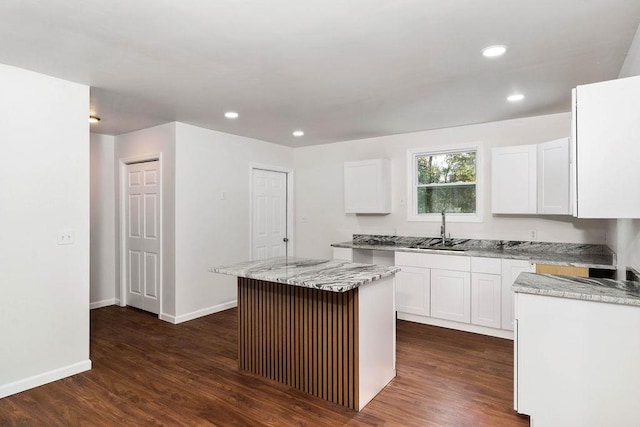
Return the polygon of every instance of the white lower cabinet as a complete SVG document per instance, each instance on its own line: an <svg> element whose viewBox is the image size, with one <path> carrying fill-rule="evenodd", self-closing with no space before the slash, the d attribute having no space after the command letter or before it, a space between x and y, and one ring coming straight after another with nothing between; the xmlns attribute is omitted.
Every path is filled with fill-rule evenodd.
<svg viewBox="0 0 640 427"><path fill-rule="evenodd" d="M505 338L513 338L514 317L512 284L521 272L533 272L535 266L528 261L485 257L477 257L455 254L405 252L397 251L394 258L395 264L401 269L396 275L396 308L399 319L446 327ZM355 251L353 257L355 262L356 255Z"/></svg>
<svg viewBox="0 0 640 427"><path fill-rule="evenodd" d="M640 307L564 298L517 293L516 298L517 331L515 336L514 401L517 412L529 415L531 424L539 427L550 426L579 427L622 426L640 426L640 412L637 408L640 379L640 365L638 357L640 353L640 334L637 329L640 324Z"/></svg>
<svg viewBox="0 0 640 427"><path fill-rule="evenodd" d="M501 309L502 313L501 320L501 328L512 331L514 330L514 294L511 287L521 272L535 272L535 265L526 260L502 259L502 269L501 273L502 279L502 297Z"/></svg>
<svg viewBox="0 0 640 427"><path fill-rule="evenodd" d="M397 311L419 315L430 316L430 269L426 268L406 266L402 266L401 271L396 274L396 307Z"/></svg>
<svg viewBox="0 0 640 427"><path fill-rule="evenodd" d="M470 323L471 317L470 303L471 299L470 278L470 272L435 269L431 269L431 317L465 323Z"/></svg>
<svg viewBox="0 0 640 427"><path fill-rule="evenodd" d="M501 328L501 276L496 274L478 273L472 272L471 281L471 322L474 324L494 328Z"/></svg>

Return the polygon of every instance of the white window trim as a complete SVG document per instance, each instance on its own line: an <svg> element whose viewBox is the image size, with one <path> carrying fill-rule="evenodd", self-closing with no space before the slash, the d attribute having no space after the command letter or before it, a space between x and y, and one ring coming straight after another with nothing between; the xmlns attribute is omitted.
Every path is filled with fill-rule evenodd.
<svg viewBox="0 0 640 427"><path fill-rule="evenodd" d="M483 221L484 195L483 154L483 146L482 142L472 142L470 143L432 147L411 148L407 150L407 221L430 222L437 222L441 221L441 213L425 214L417 215L417 194L414 184L416 181L415 157L419 155L447 153L455 151L476 151L476 214L461 214L449 213L445 216L448 222L469 222L471 223Z"/></svg>

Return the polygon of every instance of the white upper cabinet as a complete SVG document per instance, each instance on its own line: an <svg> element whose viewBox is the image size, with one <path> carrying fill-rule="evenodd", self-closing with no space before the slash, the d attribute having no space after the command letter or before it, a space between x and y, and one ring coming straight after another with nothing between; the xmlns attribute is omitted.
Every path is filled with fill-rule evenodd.
<svg viewBox="0 0 640 427"><path fill-rule="evenodd" d="M519 214L536 213L537 209L536 174L536 162L537 150L536 145L523 145L519 146L492 148L492 214Z"/></svg>
<svg viewBox="0 0 640 427"><path fill-rule="evenodd" d="M387 214L391 212L390 162L386 159L375 159L362 161L345 162L344 167L344 189L345 213L356 214Z"/></svg>
<svg viewBox="0 0 640 427"><path fill-rule="evenodd" d="M583 218L640 218L640 192L638 188L640 181L640 169L637 164L640 157L640 76L626 78L579 86L575 89L573 107L574 142L573 146L576 163L574 174L575 187L574 192L574 215Z"/></svg>
<svg viewBox="0 0 640 427"><path fill-rule="evenodd" d="M538 144L537 149L537 213L542 214L562 214L567 215L571 213L570 208L570 178L569 137L556 140L545 143Z"/></svg>
<svg viewBox="0 0 640 427"><path fill-rule="evenodd" d="M567 215L571 213L570 192L570 158L569 137L540 144L493 148L492 153L492 214L562 214Z"/></svg>

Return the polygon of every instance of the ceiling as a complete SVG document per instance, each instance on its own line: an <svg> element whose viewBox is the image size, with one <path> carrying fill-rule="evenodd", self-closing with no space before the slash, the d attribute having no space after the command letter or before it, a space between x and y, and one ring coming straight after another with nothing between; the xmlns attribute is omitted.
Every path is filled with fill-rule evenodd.
<svg viewBox="0 0 640 427"><path fill-rule="evenodd" d="M291 146L302 146L568 111L572 86L617 77L640 21L640 1L636 0L347 0L101 0L1 0L0 5L0 62L89 85L93 110L102 120L91 131L114 135L174 121ZM509 46L505 56L492 59L483 58L481 50L492 43ZM521 92L527 97L519 103L505 102L507 94ZM229 109L241 115L231 122L222 116ZM295 129L305 130L302 138L291 136Z"/></svg>

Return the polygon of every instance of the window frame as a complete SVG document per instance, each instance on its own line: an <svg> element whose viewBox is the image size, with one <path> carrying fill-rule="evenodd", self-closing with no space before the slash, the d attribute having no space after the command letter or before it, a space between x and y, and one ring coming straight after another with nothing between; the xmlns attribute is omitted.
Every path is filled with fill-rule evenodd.
<svg viewBox="0 0 640 427"><path fill-rule="evenodd" d="M413 148L407 150L407 221L430 222L441 221L441 213L422 214L418 214L417 192L418 188L417 177L417 157L419 156L443 154L468 151L476 151L476 179L475 183L476 191L476 213L447 213L446 218L448 222L483 222L483 216L484 201L483 193L484 182L483 167L483 144L479 142L468 143L444 146Z"/></svg>

